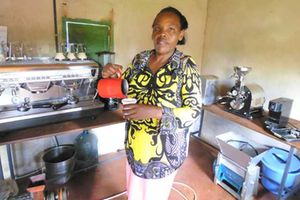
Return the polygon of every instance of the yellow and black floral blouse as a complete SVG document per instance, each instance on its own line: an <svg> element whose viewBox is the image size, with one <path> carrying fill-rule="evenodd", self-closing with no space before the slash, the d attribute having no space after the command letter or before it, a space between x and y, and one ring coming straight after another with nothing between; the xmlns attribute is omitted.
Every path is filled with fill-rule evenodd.
<svg viewBox="0 0 300 200"><path fill-rule="evenodd" d="M147 104L159 106L163 108L163 115L161 120L151 118L144 120L128 120L126 124L126 131L125 146L127 158L133 172L141 178L152 179L162 178L170 174L181 166L188 153L189 132L189 128L200 114L202 102L201 99L201 85L200 76L197 70L197 66L191 57L185 56L179 50L175 50L168 63L159 69L156 74L153 74L148 66L149 57L155 50L149 50L136 55L131 64L126 70L122 77L128 81L129 87L127 97L136 98L139 104Z"/></svg>

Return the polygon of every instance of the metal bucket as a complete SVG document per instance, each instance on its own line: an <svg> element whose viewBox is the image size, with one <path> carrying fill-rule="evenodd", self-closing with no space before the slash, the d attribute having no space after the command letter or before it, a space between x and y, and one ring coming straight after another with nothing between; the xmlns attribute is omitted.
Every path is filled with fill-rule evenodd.
<svg viewBox="0 0 300 200"><path fill-rule="evenodd" d="M61 146L56 146L49 149L45 152L43 156L43 160L45 164L46 170L46 180L51 183L56 184L63 184L67 182L71 177L75 164L75 147L72 145L59 145Z"/></svg>

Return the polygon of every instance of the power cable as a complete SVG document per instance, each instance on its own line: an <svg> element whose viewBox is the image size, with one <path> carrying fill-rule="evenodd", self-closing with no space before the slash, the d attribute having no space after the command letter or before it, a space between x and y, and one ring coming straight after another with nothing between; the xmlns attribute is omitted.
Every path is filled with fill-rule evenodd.
<svg viewBox="0 0 300 200"><path fill-rule="evenodd" d="M123 195L127 193L127 190L124 191L119 193L118 193L108 197L107 197L102 200L111 200L118 197Z"/></svg>
<svg viewBox="0 0 300 200"><path fill-rule="evenodd" d="M192 192L194 196L193 200L197 200L197 195L194 189L190 186L184 183L175 181L173 184L181 185L182 186L188 188L191 192L192 190ZM174 188L173 186L172 189Z"/></svg>

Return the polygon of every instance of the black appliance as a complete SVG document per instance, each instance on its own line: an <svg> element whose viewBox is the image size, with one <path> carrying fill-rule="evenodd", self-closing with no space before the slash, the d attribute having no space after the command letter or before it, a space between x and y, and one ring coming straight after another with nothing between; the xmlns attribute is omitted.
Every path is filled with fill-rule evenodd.
<svg viewBox="0 0 300 200"><path fill-rule="evenodd" d="M271 123L275 124L273 125L279 128L284 127L288 126L287 125L291 110L293 101L292 99L282 97L270 101L269 104L268 108L269 110L269 114L267 120L268 121Z"/></svg>
<svg viewBox="0 0 300 200"><path fill-rule="evenodd" d="M297 128L289 125L289 118L292 106L293 100L288 98L281 97L270 101L269 104L269 114L266 121L265 120L265 125L266 129L267 129L276 136L283 139L287 141L299 141L300 139L300 129Z"/></svg>

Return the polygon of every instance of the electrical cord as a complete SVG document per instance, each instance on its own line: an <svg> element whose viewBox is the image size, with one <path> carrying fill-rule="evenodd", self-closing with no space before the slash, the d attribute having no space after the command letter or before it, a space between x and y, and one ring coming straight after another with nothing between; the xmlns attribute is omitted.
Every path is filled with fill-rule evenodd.
<svg viewBox="0 0 300 200"><path fill-rule="evenodd" d="M296 128L297 130L298 127L292 123L290 122L287 123L293 128Z"/></svg>
<svg viewBox="0 0 300 200"><path fill-rule="evenodd" d="M188 200L186 196L181 192L177 189L173 187L171 189L178 193L184 200Z"/></svg>
<svg viewBox="0 0 300 200"><path fill-rule="evenodd" d="M45 166L41 167L30 172L19 175L15 175L15 178L13 179L17 180L29 177L29 176L34 175L41 173L44 173L46 169L45 170ZM58 141L57 136L55 136L51 138L54 139L55 145L58 146L59 146L59 142Z"/></svg>
<svg viewBox="0 0 300 200"><path fill-rule="evenodd" d="M173 181L173 184L177 185L175 184L180 185L187 188L191 191L192 191L192 192L194 196L193 200L197 200L197 195L194 189L190 186L184 183L175 181L174 183ZM171 188L174 190L174 187ZM186 200L188 200L187 197Z"/></svg>
<svg viewBox="0 0 300 200"><path fill-rule="evenodd" d="M44 170L45 172L45 168L43 167L41 168L39 168L33 171L20 175L15 175L15 178L13 179L17 180L29 177L29 176L34 175L41 173L43 173Z"/></svg>
<svg viewBox="0 0 300 200"><path fill-rule="evenodd" d="M239 150L242 151L244 146L247 145L253 149L255 152L257 156L259 154L255 147L248 142L243 141L239 140L229 140L225 143L236 142L242 144Z"/></svg>
<svg viewBox="0 0 300 200"><path fill-rule="evenodd" d="M180 185L184 187L189 189L191 192L192 190L192 192L194 196L193 200L197 200L197 195L194 189L188 185L183 183L174 181L173 184L178 185ZM119 193L112 195L101 200L111 200L123 195L127 193L127 190L123 191ZM184 194L173 186L172 187L171 189L178 193L184 200L189 200Z"/></svg>
<svg viewBox="0 0 300 200"><path fill-rule="evenodd" d="M111 200L118 197L123 195L127 193L127 190L124 191L116 194L115 194L111 196L107 197L101 200Z"/></svg>

